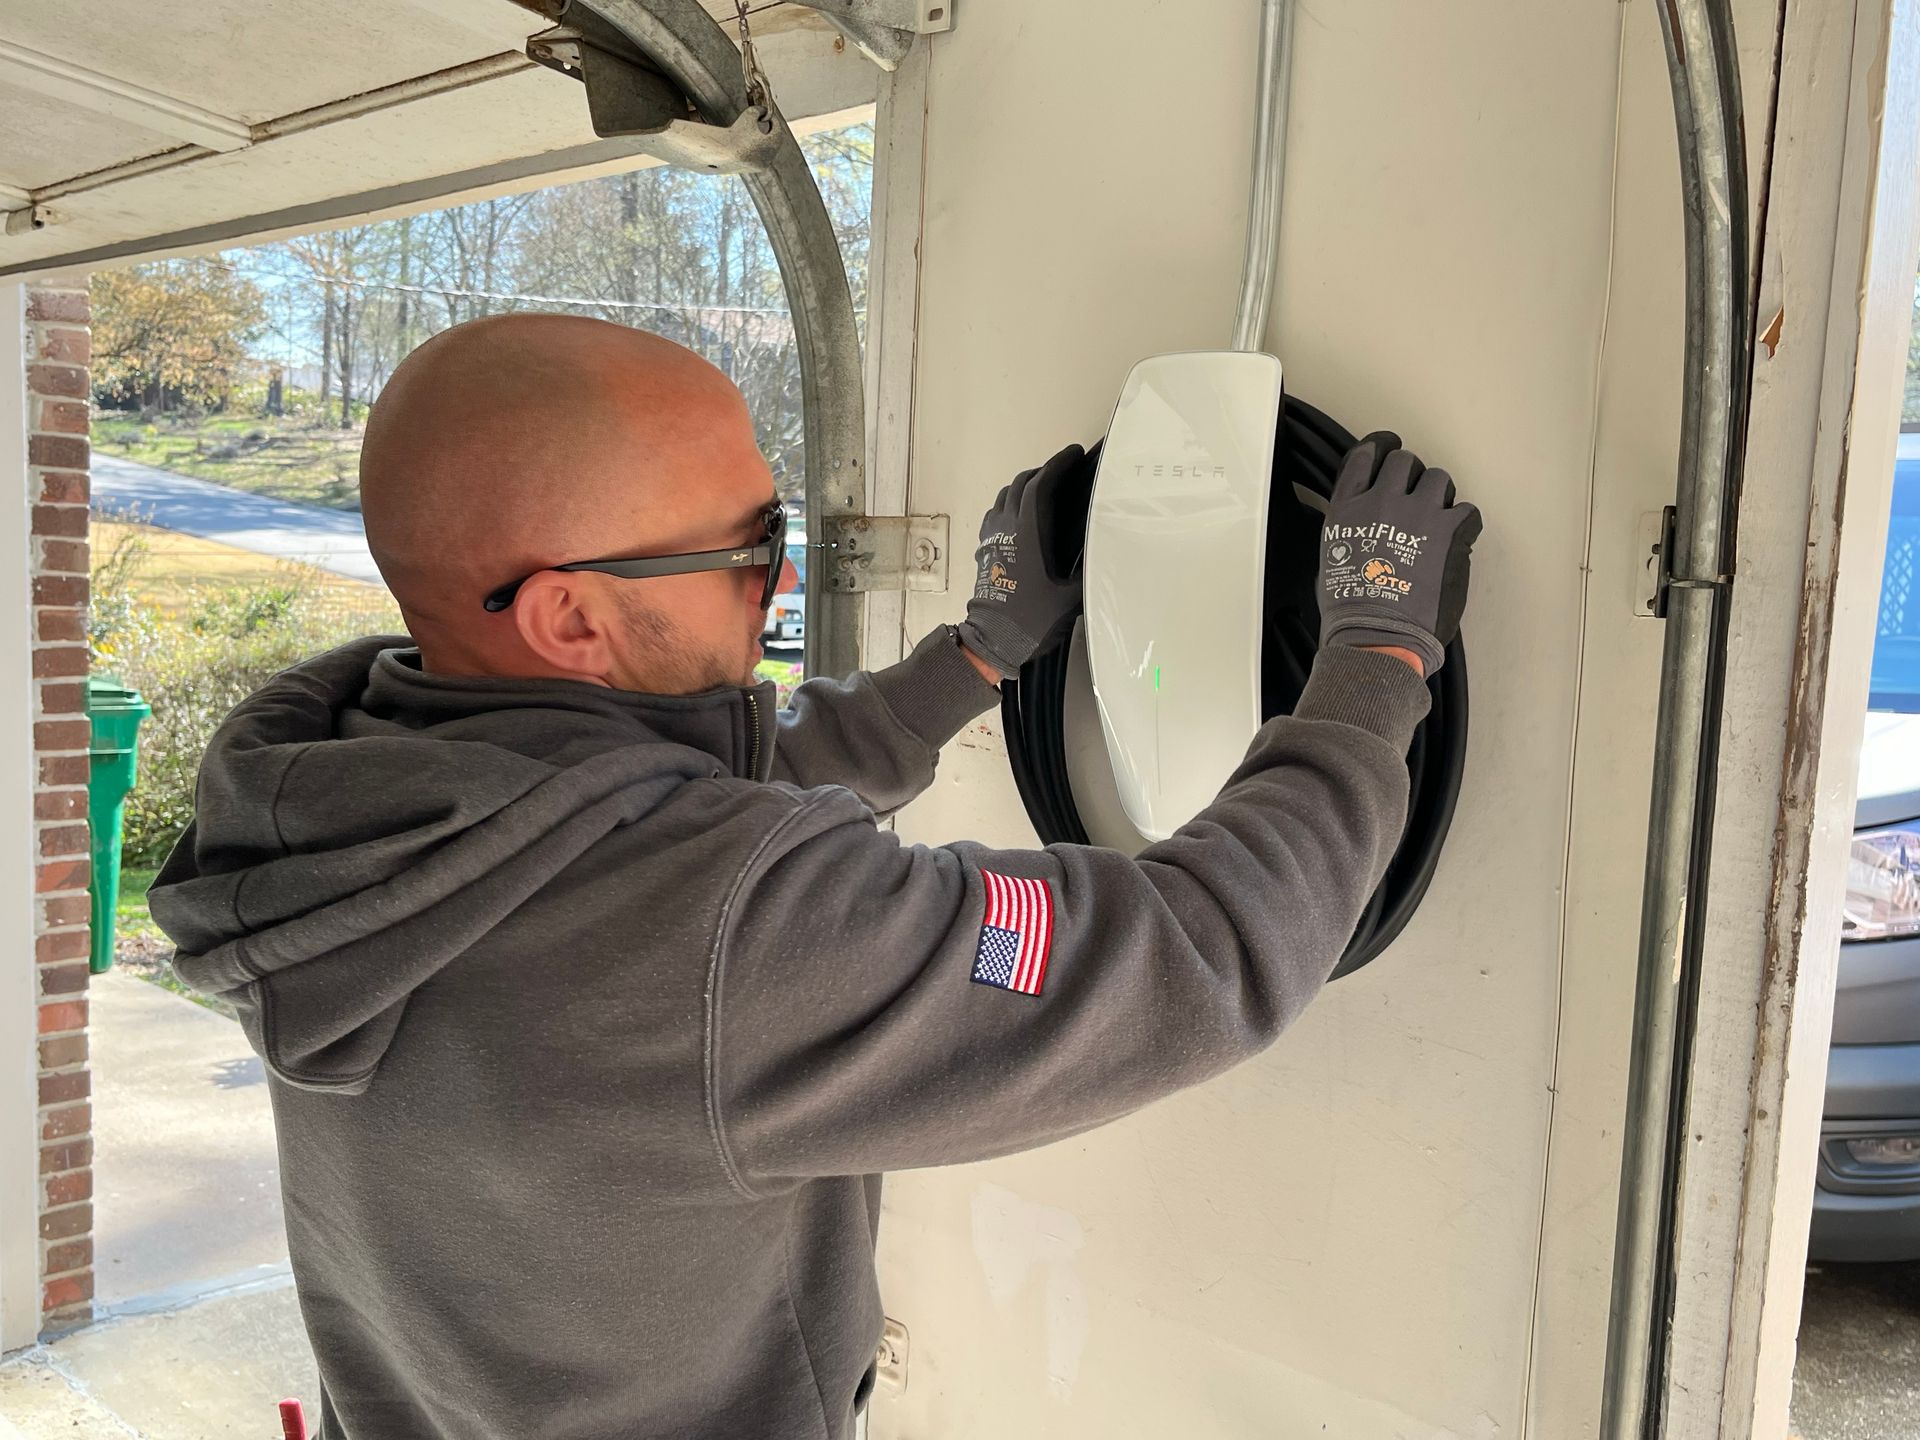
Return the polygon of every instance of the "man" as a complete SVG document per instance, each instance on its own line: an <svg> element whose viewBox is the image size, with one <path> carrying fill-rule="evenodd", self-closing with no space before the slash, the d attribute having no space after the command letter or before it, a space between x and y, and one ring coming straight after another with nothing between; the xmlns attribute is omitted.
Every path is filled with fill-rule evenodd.
<svg viewBox="0 0 1920 1440"><path fill-rule="evenodd" d="M1402 593L1327 575L1323 648L1296 716L1270 722L1212 808L1136 860L1085 846L1033 851L907 847L876 823L930 785L941 745L996 700L995 683L1062 631L1078 587L1045 563L1046 517L1069 513L1085 467L1076 446L1010 485L986 520L968 617L884 672L808 682L778 715L751 671L783 552L772 483L739 393L703 360L658 338L584 319L519 315L474 322L427 342L396 371L368 422L361 481L368 538L413 637L351 644L282 675L234 712L207 751L196 820L151 892L187 980L232 1002L270 1070L294 1276L323 1381L323 1429L346 1440L844 1439L865 1402L883 1318L872 1259L881 1171L978 1159L1045 1143L1127 1113L1261 1051L1321 988L1399 839L1406 800L1405 750L1463 603L1475 512L1387 436L1356 450L1332 507L1336 522L1403 530Z"/></svg>

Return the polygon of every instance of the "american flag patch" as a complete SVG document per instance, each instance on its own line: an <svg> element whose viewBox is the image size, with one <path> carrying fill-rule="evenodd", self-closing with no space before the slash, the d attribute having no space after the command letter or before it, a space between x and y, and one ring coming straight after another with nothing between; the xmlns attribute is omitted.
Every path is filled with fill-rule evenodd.
<svg viewBox="0 0 1920 1440"><path fill-rule="evenodd" d="M1052 939L1054 912L1050 886L1044 881L1004 876L982 870L986 901L985 914L971 978L974 982L1029 995L1039 996L1045 978Z"/></svg>

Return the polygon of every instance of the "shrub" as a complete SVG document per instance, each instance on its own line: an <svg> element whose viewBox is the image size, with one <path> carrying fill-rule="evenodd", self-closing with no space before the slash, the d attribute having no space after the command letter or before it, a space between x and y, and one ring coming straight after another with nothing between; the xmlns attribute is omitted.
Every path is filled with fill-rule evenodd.
<svg viewBox="0 0 1920 1440"><path fill-rule="evenodd" d="M127 864L158 864L191 820L197 771L207 743L230 711L270 678L306 658L365 634L397 632L400 623L387 596L371 589L365 602L314 585L310 573L288 566L283 577L267 585L205 587L193 592L188 603L171 611L140 600L133 587L145 554L138 544L122 543L97 567L92 640L96 672L111 673L140 692L153 711L140 734L139 780L127 803L124 836Z"/></svg>
<svg viewBox="0 0 1920 1440"><path fill-rule="evenodd" d="M402 631L399 616L385 592L369 589L364 598L349 590L316 584L316 572L288 564L270 583L199 587L177 608L160 607L140 597L139 585L150 551L139 531L131 530L95 561L91 635L96 673L111 674L140 692L153 711L140 733L139 780L126 805L124 835L125 864L133 866L159 865L192 818L197 775L205 747L231 710L275 675L305 659L361 636ZM799 666L769 660L760 670L775 682L783 705L800 679Z"/></svg>

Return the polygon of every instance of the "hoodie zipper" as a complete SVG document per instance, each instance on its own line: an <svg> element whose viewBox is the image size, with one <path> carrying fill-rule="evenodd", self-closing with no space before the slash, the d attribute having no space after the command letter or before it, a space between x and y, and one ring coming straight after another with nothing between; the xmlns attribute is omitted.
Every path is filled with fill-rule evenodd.
<svg viewBox="0 0 1920 1440"><path fill-rule="evenodd" d="M757 691L747 691L745 695L749 736L749 755L748 778L755 780L761 779L760 760L762 741L762 723L760 709L760 696Z"/></svg>

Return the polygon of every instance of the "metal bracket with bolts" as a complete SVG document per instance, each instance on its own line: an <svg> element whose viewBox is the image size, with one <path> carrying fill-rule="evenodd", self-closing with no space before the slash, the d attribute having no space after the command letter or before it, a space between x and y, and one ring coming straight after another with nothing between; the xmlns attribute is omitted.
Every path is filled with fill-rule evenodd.
<svg viewBox="0 0 1920 1440"><path fill-rule="evenodd" d="M951 31L953 0L795 0L826 17L873 62L889 72L898 68L918 35Z"/></svg>
<svg viewBox="0 0 1920 1440"><path fill-rule="evenodd" d="M950 520L947 515L903 516L830 515L822 527L823 559L815 568L823 574L827 590L838 593L881 591L942 591L947 588Z"/></svg>
<svg viewBox="0 0 1920 1440"><path fill-rule="evenodd" d="M5 212L4 231L7 236L17 236L29 234L58 223L64 218L60 213L36 204L30 204L22 208Z"/></svg>
<svg viewBox="0 0 1920 1440"><path fill-rule="evenodd" d="M885 1320L883 1335L875 1357L876 1380L879 1384L895 1392L903 1392L907 1387L909 1338L906 1326L888 1316Z"/></svg>
<svg viewBox="0 0 1920 1440"><path fill-rule="evenodd" d="M617 39L596 35L572 23L529 37L526 48L530 59L585 83L591 123L598 136L640 136L645 152L670 165L709 174L739 174L767 170L779 153L786 124L769 98L764 107L749 107L727 127L702 120L684 93L674 82L638 57L624 52Z"/></svg>

